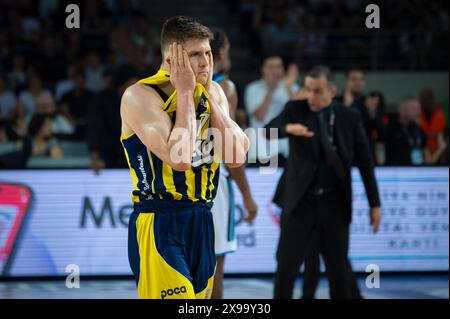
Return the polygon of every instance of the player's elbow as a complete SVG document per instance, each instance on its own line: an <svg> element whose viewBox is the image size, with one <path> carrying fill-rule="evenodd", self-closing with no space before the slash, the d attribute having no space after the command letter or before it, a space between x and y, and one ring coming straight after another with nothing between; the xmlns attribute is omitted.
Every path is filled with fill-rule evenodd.
<svg viewBox="0 0 450 319"><path fill-rule="evenodd" d="M180 172L184 172L192 168L191 163L186 163L180 162L182 163L170 163L169 166L173 169Z"/></svg>
<svg viewBox="0 0 450 319"><path fill-rule="evenodd" d="M192 155L188 155L193 153L192 152L182 153L176 153L170 152L169 156L167 161L169 166L173 169L177 171L184 172L192 168L192 164L191 163L192 159Z"/></svg>
<svg viewBox="0 0 450 319"><path fill-rule="evenodd" d="M236 168L240 167L245 164L247 159L246 154L247 153L242 150L240 151L236 151L235 155L232 160L227 160L225 157L225 165L230 168Z"/></svg>
<svg viewBox="0 0 450 319"><path fill-rule="evenodd" d="M250 147L250 140L245 134L243 137L243 148L246 155Z"/></svg>
<svg viewBox="0 0 450 319"><path fill-rule="evenodd" d="M156 148L154 144L152 149L150 143L147 143L146 145L148 149L152 151L158 158L172 169L176 171L183 172L191 169L192 153L190 150L181 149L179 146L180 143L176 145L172 145L160 143Z"/></svg>
<svg viewBox="0 0 450 319"><path fill-rule="evenodd" d="M250 141L248 137L244 134L242 138L241 143L238 144L235 150L236 152L236 156L230 165L227 165L231 168L237 168L245 164L247 159L247 153L250 146Z"/></svg>
<svg viewBox="0 0 450 319"><path fill-rule="evenodd" d="M245 161L241 162L236 162L238 161L231 163L226 163L226 165L227 167L232 169L241 167L242 166L245 164Z"/></svg>

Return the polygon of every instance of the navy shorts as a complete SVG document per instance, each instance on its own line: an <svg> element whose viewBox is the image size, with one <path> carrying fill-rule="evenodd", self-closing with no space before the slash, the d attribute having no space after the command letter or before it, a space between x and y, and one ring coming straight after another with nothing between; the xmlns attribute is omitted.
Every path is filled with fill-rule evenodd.
<svg viewBox="0 0 450 319"><path fill-rule="evenodd" d="M134 210L130 217L128 240L128 253L130 265L136 280L139 298L166 299L170 298L193 299L208 299L211 295L216 264L214 245L214 229L211 211L212 203L165 200L150 200L134 204Z"/></svg>

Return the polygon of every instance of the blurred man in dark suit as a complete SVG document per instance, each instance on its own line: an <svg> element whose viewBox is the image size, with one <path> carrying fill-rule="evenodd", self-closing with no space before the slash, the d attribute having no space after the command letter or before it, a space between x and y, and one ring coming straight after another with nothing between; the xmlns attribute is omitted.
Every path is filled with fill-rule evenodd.
<svg viewBox="0 0 450 319"><path fill-rule="evenodd" d="M288 102L283 112L269 123L266 128L278 128L280 138L288 136L290 152L285 170L274 200L283 210L281 218L281 231L277 254L277 267L274 294L274 298L291 298L294 283L300 266L314 245L318 242L320 254L323 256L330 285L330 298L352 298L355 282L348 257L349 234L352 212L351 168L353 163L359 168L366 190L370 206L370 220L374 233L378 232L381 219L380 201L374 171L374 163L367 138L363 126L360 113L350 108L343 107L341 103L332 99L336 94L336 88L330 79L330 72L327 67L317 66L306 74L304 86L307 99Z"/></svg>

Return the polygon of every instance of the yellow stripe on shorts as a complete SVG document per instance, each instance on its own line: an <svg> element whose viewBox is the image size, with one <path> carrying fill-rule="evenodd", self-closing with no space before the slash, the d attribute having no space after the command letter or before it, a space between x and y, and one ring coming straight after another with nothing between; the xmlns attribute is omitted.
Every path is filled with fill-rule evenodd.
<svg viewBox="0 0 450 319"><path fill-rule="evenodd" d="M153 228L154 224L154 213L140 213L136 222L137 236L140 258L140 273L138 285L138 297L141 299L196 299L196 297L192 283L184 276L166 262L159 253L156 247Z"/></svg>

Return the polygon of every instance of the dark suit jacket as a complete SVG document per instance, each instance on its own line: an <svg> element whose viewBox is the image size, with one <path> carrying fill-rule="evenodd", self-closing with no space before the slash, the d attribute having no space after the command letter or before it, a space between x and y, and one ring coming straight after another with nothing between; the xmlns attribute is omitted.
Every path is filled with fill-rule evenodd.
<svg viewBox="0 0 450 319"><path fill-rule="evenodd" d="M279 128L279 138L289 137L289 155L285 169L281 178L273 201L282 208L284 213L288 214L292 212L306 193L314 177L318 162L320 142L318 125L314 113L310 110L306 100L291 101L286 104L282 113L265 126L265 128ZM374 171L374 163L360 114L357 110L344 107L340 102L334 101L336 118L335 130L338 153L345 167L345 178L341 182L341 189L346 208L345 212L347 220L351 223L352 209L351 167L354 163L359 169L364 183L370 206L375 207L381 206ZM285 133L285 126L289 123L300 123L316 133L313 137L297 137ZM270 138L268 129L267 131L267 138Z"/></svg>

